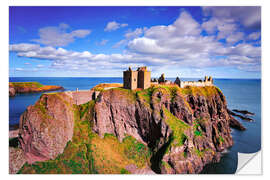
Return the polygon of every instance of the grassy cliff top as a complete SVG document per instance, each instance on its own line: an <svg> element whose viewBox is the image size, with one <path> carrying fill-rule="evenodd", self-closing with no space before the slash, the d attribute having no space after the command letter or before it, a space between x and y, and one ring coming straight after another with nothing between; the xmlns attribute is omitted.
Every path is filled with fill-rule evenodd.
<svg viewBox="0 0 270 180"><path fill-rule="evenodd" d="M220 89L218 87L214 86L197 87L193 86L188 86L184 88L180 88L179 86L174 84L170 85L165 85L160 84L156 85L152 85L147 89L141 90L143 89L129 90L140 95L142 95L144 98L149 99L148 96L151 96L153 92L157 90L166 91L173 96L175 93L179 93L183 95L191 95L195 96L199 95L208 97L214 95L218 93L222 93ZM101 83L92 88L93 90L100 91L108 90L114 88L119 90L123 89L124 91L123 84L119 83Z"/></svg>
<svg viewBox="0 0 270 180"><path fill-rule="evenodd" d="M45 86L38 82L9 82L9 86L16 87L14 88L19 87L24 87L35 88L39 88Z"/></svg>
<svg viewBox="0 0 270 180"><path fill-rule="evenodd" d="M112 88L116 88L123 87L123 84L119 83L102 83L100 84L99 84L92 88L93 90L97 91L101 91Z"/></svg>
<svg viewBox="0 0 270 180"><path fill-rule="evenodd" d="M64 87L53 85L44 85L38 82L9 82L9 86L11 89L11 87L15 89L17 93L21 93L34 92L40 92L54 90L58 89L62 89Z"/></svg>

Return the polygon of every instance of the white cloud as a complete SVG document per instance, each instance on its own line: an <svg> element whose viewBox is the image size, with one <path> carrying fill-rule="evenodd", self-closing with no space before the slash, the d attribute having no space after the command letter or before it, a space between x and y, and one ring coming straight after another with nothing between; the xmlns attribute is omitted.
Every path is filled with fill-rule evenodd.
<svg viewBox="0 0 270 180"><path fill-rule="evenodd" d="M121 46L122 45L126 44L128 41L126 39L122 39L124 40L121 40L114 45L113 44L113 48L117 48Z"/></svg>
<svg viewBox="0 0 270 180"><path fill-rule="evenodd" d="M75 41L76 38L81 38L85 37L91 33L91 30L81 29L76 30L69 32L67 32L67 29L70 27L66 24L61 23L58 27L56 27L52 26L39 29L39 34L40 38L38 39L33 39L32 41L46 45L53 46L65 46Z"/></svg>
<svg viewBox="0 0 270 180"><path fill-rule="evenodd" d="M244 39L244 33L242 32L237 32L235 33L234 33L228 36L226 40L226 42L232 44Z"/></svg>
<svg viewBox="0 0 270 180"><path fill-rule="evenodd" d="M102 46L107 44L108 40L104 39L98 44L102 45Z"/></svg>
<svg viewBox="0 0 270 180"><path fill-rule="evenodd" d="M141 28L137 28L133 31L129 30L126 34L125 32L125 35L124 35L126 39L130 39L138 37L143 33L143 29Z"/></svg>
<svg viewBox="0 0 270 180"><path fill-rule="evenodd" d="M172 37L185 36L196 36L200 34L201 30L199 23L194 20L191 16L191 15L184 11L183 11L175 22L171 25L166 26L162 25L158 26L154 26L150 28L145 31L145 36L151 38L167 39Z"/></svg>
<svg viewBox="0 0 270 180"><path fill-rule="evenodd" d="M241 6L225 7L227 6L221 7L223 6L217 7L218 6L213 7L209 7L205 6L204 8L203 6L203 13L206 15L211 15L221 21L225 21L223 20L234 22L238 22L242 24L244 26L248 28L255 29L260 29L261 23L261 8L258 6Z"/></svg>
<svg viewBox="0 0 270 180"><path fill-rule="evenodd" d="M16 71L23 71L25 69L21 68L15 68Z"/></svg>
<svg viewBox="0 0 270 180"><path fill-rule="evenodd" d="M258 40L260 38L261 34L260 32L254 32L250 34L249 33L248 38L250 40Z"/></svg>
<svg viewBox="0 0 270 180"><path fill-rule="evenodd" d="M230 20L222 20L215 18L217 17L212 17L211 19L205 22L203 22L202 27L207 33L211 35L216 33L217 32L218 34L217 39L225 39L229 36L233 36L231 35L236 31L238 26L233 22Z"/></svg>
<svg viewBox="0 0 270 180"><path fill-rule="evenodd" d="M120 45L127 44L126 49L120 54L94 54L89 51L80 52L67 50L62 48L57 48L49 46L43 47L31 44L18 44L10 45L10 51L16 52L18 56L28 57L53 61L50 68L54 69L87 71L106 70L112 72L123 68L123 65L130 65L134 64L151 66L155 70L159 68L168 68L185 67L199 69L209 67L221 67L228 66L235 67L242 70L250 70L252 66L256 67L260 67L261 61L261 47L253 45L241 40L246 36L243 32L239 32L237 24L234 23L234 20L226 19L222 21L211 19L200 25L189 13L182 11L178 18L172 24L153 26L146 29L138 28L132 31L125 32L125 38L116 44ZM200 35L203 29L209 32L212 35L206 36ZM218 40L222 37L226 39L227 43L223 43ZM208 30L205 23L211 24ZM217 36L214 32L218 32ZM237 45L234 44L240 41Z"/></svg>
<svg viewBox="0 0 270 180"><path fill-rule="evenodd" d="M129 25L127 24L122 24L119 26L123 27L127 27Z"/></svg>
<svg viewBox="0 0 270 180"><path fill-rule="evenodd" d="M120 28L121 27L125 27L129 25L127 24L122 24L118 23L115 21L110 21L112 22L108 22L104 30L104 31L108 31L108 32L116 30Z"/></svg>
<svg viewBox="0 0 270 180"><path fill-rule="evenodd" d="M23 52L34 51L39 49L40 47L40 45L34 44L22 43L20 44L16 44L9 46L10 51L18 52L17 51Z"/></svg>
<svg viewBox="0 0 270 180"><path fill-rule="evenodd" d="M131 40L140 36L141 36L146 29L147 28L136 28L133 32L130 28L124 35L125 39L123 39L119 41L115 44L114 43L113 48L117 48L123 45L127 45L127 43Z"/></svg>
<svg viewBox="0 0 270 180"><path fill-rule="evenodd" d="M39 64L35 67L39 68L46 67L44 65L40 64Z"/></svg>

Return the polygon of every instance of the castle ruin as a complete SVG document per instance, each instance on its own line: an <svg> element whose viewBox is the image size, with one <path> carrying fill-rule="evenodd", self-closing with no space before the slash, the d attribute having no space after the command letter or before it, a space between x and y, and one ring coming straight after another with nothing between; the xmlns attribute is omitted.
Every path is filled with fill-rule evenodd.
<svg viewBox="0 0 270 180"><path fill-rule="evenodd" d="M127 70L123 72L123 76L124 88L133 90L138 88L145 89L149 88L151 85L156 85L161 84L166 85L175 84L179 86L180 88L184 88L188 86L193 86L202 87L209 86L213 86L213 78L210 76L205 76L204 80L194 81L181 81L179 77L177 77L174 83L169 80L165 80L165 76L163 73L158 79L154 78L155 79L151 80L151 71L147 71L147 67L145 65L144 67L140 67L135 71L132 70L130 66L128 70Z"/></svg>
<svg viewBox="0 0 270 180"><path fill-rule="evenodd" d="M139 67L136 71L132 71L131 67L130 69L130 66L128 70L123 72L123 74L124 88L133 90L138 88L145 89L149 88L151 84L151 71L147 71L147 67L145 66L143 67Z"/></svg>
<svg viewBox="0 0 270 180"><path fill-rule="evenodd" d="M213 79L210 75L209 79L208 76L205 76L204 80L202 81L203 80L195 81L182 81L177 77L174 83L178 85L181 88L185 88L187 86L198 86L196 87L212 86L213 84Z"/></svg>

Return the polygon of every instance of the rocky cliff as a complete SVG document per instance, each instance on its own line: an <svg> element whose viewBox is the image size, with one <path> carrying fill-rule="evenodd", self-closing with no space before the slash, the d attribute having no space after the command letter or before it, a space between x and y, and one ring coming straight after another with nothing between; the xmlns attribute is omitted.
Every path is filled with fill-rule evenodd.
<svg viewBox="0 0 270 180"><path fill-rule="evenodd" d="M19 138L21 146L26 155L28 162L21 168L20 173L155 173L199 173L207 163L219 161L222 151L234 144L230 132L230 124L239 129L243 128L228 112L226 100L221 91L215 86L178 88L177 86L154 86L145 90L139 91L133 91L120 88L106 89L99 89L100 93L97 99L81 105L75 104L71 93L44 94L34 106L30 106L22 116L20 122L20 134Z"/></svg>

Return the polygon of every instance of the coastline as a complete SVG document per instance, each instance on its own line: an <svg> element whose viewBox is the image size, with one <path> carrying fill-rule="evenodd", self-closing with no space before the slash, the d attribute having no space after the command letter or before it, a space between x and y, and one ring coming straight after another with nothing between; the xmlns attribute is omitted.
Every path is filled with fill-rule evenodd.
<svg viewBox="0 0 270 180"><path fill-rule="evenodd" d="M237 131L236 130L236 132L237 132Z"/></svg>

